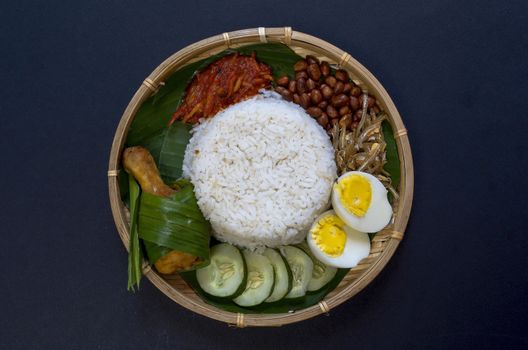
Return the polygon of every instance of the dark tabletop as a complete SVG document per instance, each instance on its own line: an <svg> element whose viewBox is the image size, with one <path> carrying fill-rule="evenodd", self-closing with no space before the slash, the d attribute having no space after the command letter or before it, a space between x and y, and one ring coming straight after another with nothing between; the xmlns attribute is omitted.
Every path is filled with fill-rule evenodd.
<svg viewBox="0 0 528 350"><path fill-rule="evenodd" d="M172 1L64 1L4 2L0 11L0 165L0 220L2 240L0 247L0 349L61 349L192 348L377 349L528 348L527 198L528 66L528 3L524 1L283 1L267 0L251 3L247 1L188 1L185 5ZM109 206L106 173L111 142L121 114L140 83L166 57L189 44L215 34L243 28L285 26L323 38L346 51L365 65L387 87L407 126L413 150L416 180L413 210L405 238L384 271L357 296L323 316L282 328L238 330L183 309L145 281L137 294L126 292L127 256L115 228Z"/></svg>

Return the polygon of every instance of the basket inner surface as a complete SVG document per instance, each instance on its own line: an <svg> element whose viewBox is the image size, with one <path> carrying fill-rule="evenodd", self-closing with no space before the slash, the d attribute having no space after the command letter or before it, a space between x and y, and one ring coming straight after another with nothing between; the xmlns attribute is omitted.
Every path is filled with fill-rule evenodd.
<svg viewBox="0 0 528 350"><path fill-rule="evenodd" d="M359 265L351 270L336 288L325 297L323 302L309 308L286 314L245 314L242 319L240 315L224 311L207 304L178 276L163 277L146 265L144 275L164 293L179 304L203 315L232 324L240 326L275 326L300 321L328 311L354 295L366 286L383 268L394 252L403 236L410 212L412 202L413 178L412 157L405 128L397 110L386 91L372 74L345 52L317 38L298 32L290 32L291 37L284 37L283 33L288 33L287 28L268 28L263 31L275 34L269 36L268 41L287 43L297 53L302 56L311 55L347 70L355 83L376 97L378 105L387 113L395 135L400 161L401 175L399 200L395 203L395 214L392 223L373 238L369 256L361 261ZM145 80L157 87L175 71L190 63L215 54L227 48L262 42L262 30L259 28L227 33L203 40L180 51L167 59ZM126 132L137 109L155 90L142 85L125 111L115 137L111 155L109 176L120 168L120 156L126 137ZM117 178L114 176L109 178L111 204L118 231L127 249L129 239L127 210L120 197ZM233 40L226 40L226 34L231 36ZM233 38L240 38L239 43Z"/></svg>

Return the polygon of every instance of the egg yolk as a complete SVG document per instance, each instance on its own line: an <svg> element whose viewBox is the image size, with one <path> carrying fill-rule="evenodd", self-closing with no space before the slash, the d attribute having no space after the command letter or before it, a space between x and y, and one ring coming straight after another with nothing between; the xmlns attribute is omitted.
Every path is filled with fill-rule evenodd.
<svg viewBox="0 0 528 350"><path fill-rule="evenodd" d="M343 254L346 241L346 234L344 230L345 223L336 215L328 215L318 221L314 228L311 231L311 233L313 240L317 246L322 252L331 257L337 257Z"/></svg>
<svg viewBox="0 0 528 350"><path fill-rule="evenodd" d="M354 174L341 179L338 183L334 185L338 193L340 202L348 211L357 216L362 217L366 214L371 202L372 192L370 182L365 177Z"/></svg>

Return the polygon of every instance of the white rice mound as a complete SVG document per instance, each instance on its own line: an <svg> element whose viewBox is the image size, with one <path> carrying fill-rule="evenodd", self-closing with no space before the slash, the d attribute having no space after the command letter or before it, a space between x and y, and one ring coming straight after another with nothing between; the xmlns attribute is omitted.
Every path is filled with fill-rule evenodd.
<svg viewBox="0 0 528 350"><path fill-rule="evenodd" d="M193 184L199 207L212 226L214 236L219 240L250 249L260 248L264 246L273 247L298 243L303 240L316 217L328 208L333 183L336 178L336 167L333 147L324 129L299 106L268 93L234 105L222 111L212 118L196 126L186 150L183 168L184 177L189 178Z"/></svg>

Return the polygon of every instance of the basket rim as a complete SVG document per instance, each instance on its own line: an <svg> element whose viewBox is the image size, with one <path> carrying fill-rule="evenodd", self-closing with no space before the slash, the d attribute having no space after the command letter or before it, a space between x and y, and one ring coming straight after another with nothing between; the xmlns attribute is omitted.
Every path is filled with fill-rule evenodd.
<svg viewBox="0 0 528 350"><path fill-rule="evenodd" d="M393 227L389 234L389 241L377 259L356 279L336 294L322 301L318 304L292 313L272 314L240 314L224 311L208 304L195 302L173 287L162 277L149 266L144 267L144 275L167 296L182 306L201 315L241 327L248 326L278 326L308 319L321 314L327 314L332 309L352 297L368 285L384 268L394 253L403 237L410 216L414 187L414 172L412 154L407 131L399 113L388 93L378 80L365 67L346 52L327 42L314 36L293 30L289 27L269 28L260 28L244 29L209 37L189 45L170 56L154 69L137 90L123 113L115 133L110 152L108 174L109 194L112 213L118 233L126 249L128 249L129 235L128 221L120 193L117 178L120 168L120 157L129 127L138 109L144 101L154 93L166 78L176 70L191 62L196 56L231 47L260 42L278 42L293 47L299 47L323 55L350 72L379 97L379 101L387 112L393 129L399 155L401 175L400 184L400 199Z"/></svg>

